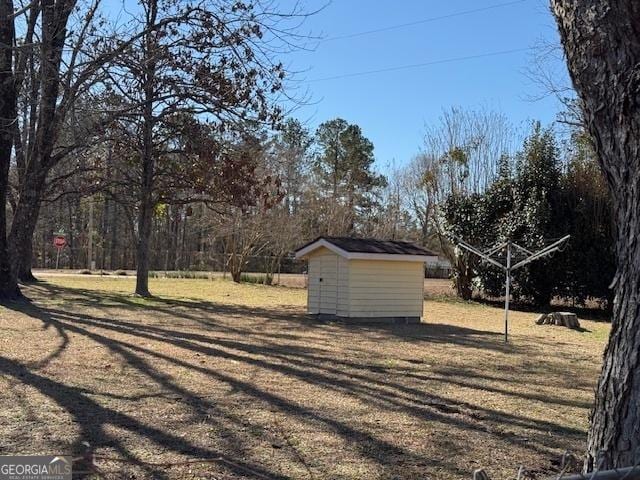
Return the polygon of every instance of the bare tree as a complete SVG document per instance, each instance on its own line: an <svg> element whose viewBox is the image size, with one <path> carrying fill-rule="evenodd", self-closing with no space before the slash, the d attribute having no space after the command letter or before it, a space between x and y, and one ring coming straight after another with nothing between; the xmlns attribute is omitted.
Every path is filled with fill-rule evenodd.
<svg viewBox="0 0 640 480"><path fill-rule="evenodd" d="M140 40L131 43L109 68L108 88L123 102L122 111L126 112L120 119L137 139L138 200L137 205L137 270L136 295L148 296L149 245L154 209L158 201L158 176L172 160L186 153L182 146L171 141L190 117L201 119L222 145L230 132L254 129L258 125L274 126L281 120L281 109L273 99L282 89L285 72L282 64L273 59L272 50L277 39L273 31L274 23L297 14L272 11L258 0L249 0L230 3L219 0L209 0L200 2L155 0L142 0L142 15L132 15L124 27L130 31L129 36ZM206 152L201 152L197 157L202 158Z"/></svg>
<svg viewBox="0 0 640 480"><path fill-rule="evenodd" d="M9 184L9 172L13 143L13 127L16 121L16 106L17 106L13 65L14 27L13 19L14 9L12 0L0 0L0 7L0 299L14 298L19 296L18 285L9 260L6 230L7 220L6 209Z"/></svg>
<svg viewBox="0 0 640 480"><path fill-rule="evenodd" d="M380 189L380 200L373 205L363 228L365 236L397 240L408 240L421 238L416 233L415 225L419 224L419 220L411 215L413 195L415 190L409 184L406 168L396 167L393 163L386 168L386 185Z"/></svg>
<svg viewBox="0 0 640 480"><path fill-rule="evenodd" d="M266 284L272 284L276 273L280 271L282 261L286 255L294 251L305 240L302 233L302 220L301 215L288 213L281 205L273 208L265 215L262 227L266 235L267 244L264 252L268 254L264 260L266 279Z"/></svg>
<svg viewBox="0 0 640 480"><path fill-rule="evenodd" d="M230 214L225 216L223 226L224 232L220 237L224 247L226 266L225 271L229 271L234 282L240 282L250 257L261 254L269 244L264 226L261 221L260 215L253 212L242 211L239 209L235 209Z"/></svg>
<svg viewBox="0 0 640 480"><path fill-rule="evenodd" d="M615 295L612 328L596 393L596 400L590 422L586 470L597 468L607 469L629 465L637 461L636 453L640 447L640 322L639 294L640 290L640 205L640 70L640 4L634 0L552 0L551 5L557 21L573 84L581 100L586 124L594 142L595 150L611 191L617 235L616 243L617 271L613 284Z"/></svg>
<svg viewBox="0 0 640 480"><path fill-rule="evenodd" d="M95 135L100 133L103 120L82 124L82 133L73 137L76 141L70 142L61 134L73 124L72 110L79 108L78 98L85 97L85 105L91 105L92 87L99 77L99 69L116 51L97 53L97 48L101 43L100 36L95 36L100 0L85 3L80 0L35 0L22 5L12 19L21 35L14 48L15 86L19 98L18 121L13 123L17 181L12 225L9 234L9 251L18 277L24 281L32 281L31 264L33 235L50 172L73 153L95 143Z"/></svg>
<svg viewBox="0 0 640 480"><path fill-rule="evenodd" d="M500 159L506 154L511 153L515 136L513 129L506 118L501 114L487 110L466 111L456 107L444 111L438 124L426 127L423 152L412 161L409 172L415 191L412 196L414 214L420 223L424 238L431 229L439 242L439 247L454 267L455 274L454 281L459 296L470 297L473 271L469 262L474 261L470 256L454 248L447 236L445 223L441 208L447 198L451 195L467 195L483 192L496 176Z"/></svg>
<svg viewBox="0 0 640 480"><path fill-rule="evenodd" d="M404 169L402 182L403 190L403 194L406 198L407 206L413 217L420 232L419 237L421 243L425 245L429 242L434 232L433 227L434 210L436 205L436 196L425 176L431 169L429 164L430 158L424 154L419 154L412 159Z"/></svg>
<svg viewBox="0 0 640 480"><path fill-rule="evenodd" d="M538 101L546 97L553 97L562 105L562 109L557 116L558 123L567 126L571 129L584 128L584 120L582 113L581 104L571 84L571 80L567 71L562 46L558 41L552 41L545 39L541 39L534 45L528 66L525 73L536 88L536 92L527 96L532 101Z"/></svg>
<svg viewBox="0 0 640 480"><path fill-rule="evenodd" d="M265 261L266 283L272 283L275 273L280 270L281 263L285 256L291 252L305 240L303 231L304 217L310 213L303 208L303 189L309 187L309 177L311 165L311 153L312 139L308 130L296 119L287 119L284 123L273 144L270 153L266 158L267 163L266 169L276 175L279 186L279 192L272 192L283 199L266 212L266 217L263 223L268 244Z"/></svg>

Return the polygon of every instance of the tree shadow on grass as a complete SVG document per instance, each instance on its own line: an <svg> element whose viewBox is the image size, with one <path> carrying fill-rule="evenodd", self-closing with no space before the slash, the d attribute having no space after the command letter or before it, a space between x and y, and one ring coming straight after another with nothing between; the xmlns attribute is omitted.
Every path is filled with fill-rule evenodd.
<svg viewBox="0 0 640 480"><path fill-rule="evenodd" d="M226 385L270 409L308 425L317 425L354 446L362 458L377 464L381 471L391 471L399 458L422 468L437 467L457 477L469 474L450 463L424 457L398 443L383 440L365 429L346 422L331 412L318 410L292 401L285 396L217 369L166 353L161 346L197 354L211 360L222 359L279 375L338 394L355 398L372 408L384 411L399 411L419 421L489 436L497 441L523 446L509 428L524 429L532 432L536 440L526 447L543 455L551 455L554 450L566 448L565 438L579 439L584 432L548 422L499 411L425 392L421 387L432 378L414 376L415 383L402 382L402 373L345 358L338 358L318 346L300 346L291 341L295 335L255 329L254 325L232 324L217 320L218 316L259 317L292 331L329 329L330 341L337 335L353 336L354 328L366 335L405 338L409 340L502 350L498 334L465 328L436 325L362 327L330 325L286 312L189 300L154 299L141 305L125 295L58 287L47 284L35 287L48 298L55 296L71 297L76 307L95 307L106 315L86 314L54 307L42 308L32 303L15 303L9 307L42 322L43 328L54 328L60 340L60 345L41 362L27 365L0 356L0 372L35 388L70 413L81 428L73 447L75 454L82 449L81 441L86 441L96 447L109 447L155 476L167 475L160 469L146 464L130 452L125 442L108 432L108 427L117 427L143 437L158 447L190 458L218 459L223 468L237 475L270 478L288 478L286 474L243 460L243 446L252 434L238 428L245 420L218 407L216 403L192 392L160 367L165 366L202 375L214 382ZM178 398L194 412L193 421L202 421L204 413L220 437L228 439L223 452L202 446L159 426L152 426L118 410L101 404L92 398L96 392L54 380L38 372L46 363L55 361L70 344L70 333L106 349L139 374L160 387L164 393ZM189 330L169 323L129 321L113 317L120 308L154 312L191 322ZM105 392L110 398L127 401L145 396L126 396ZM472 383L459 382L460 387L476 388ZM556 432L561 438L549 438L548 431ZM237 334L224 339L215 333ZM516 394L502 388L497 394ZM300 455L290 461L300 463ZM157 347L147 346L154 341Z"/></svg>
<svg viewBox="0 0 640 480"><path fill-rule="evenodd" d="M181 318L196 322L207 328L214 330L218 325L209 318L205 318L202 313L236 316L242 318L258 316L268 318L270 323L279 322L283 331L306 329L324 329L331 326L350 335L354 332L395 336L407 341L425 341L431 343L453 344L478 348L491 349L503 352L518 352L519 346L512 344L504 344L501 333L458 326L432 323L408 324L352 324L341 322L327 322L305 313L299 309L267 308L211 302L196 298L186 299L155 297L144 299L125 294L75 288L62 287L43 282L37 287L37 291L48 296L71 297L70 301L74 306L107 309L117 306L131 310L138 310L142 309L172 315L178 314ZM280 338L292 337L286 334L279 334ZM230 326L226 323L223 328L228 332Z"/></svg>
<svg viewBox="0 0 640 480"><path fill-rule="evenodd" d="M260 401L265 401L272 407L311 423L319 422L350 441L361 442L366 453L384 466L386 457L397 455L427 464L439 463L418 457L397 446L378 439L353 427L290 402L284 397L270 393L217 371L192 364L138 345L133 342L118 341L85 328L93 321L100 321L99 327L104 328L109 321L85 315L69 314L23 304L18 310L32 317L48 323L53 323L75 334L83 335L121 356L129 366L133 367L159 384L196 410L215 409L215 404L192 394L184 388L169 380L167 376L152 366L154 362L146 360L146 356L205 373ZM94 392L60 383L32 371L24 365L0 356L0 372L35 388L41 393L50 398L75 417L75 421L81 426L81 432L73 446L73 452L77 454L83 450L82 442L87 441L96 448L111 447L136 465L145 466L144 462L136 459L118 439L106 433L105 427L113 426L128 430L144 437L158 446L176 453L205 460L217 457L226 469L248 478L291 478L286 476L214 451L197 446L185 439L165 430L142 423L133 417L103 406L90 398ZM221 435L230 439L230 446L242 445L242 440L229 431ZM162 476L164 471L152 468L148 472ZM242 421L238 418L231 418L237 425ZM139 332L135 336L150 337ZM216 425L216 429L223 429L223 425ZM223 412L216 412L220 415L229 415ZM443 464L440 468L451 468ZM113 399L119 396L109 395Z"/></svg>

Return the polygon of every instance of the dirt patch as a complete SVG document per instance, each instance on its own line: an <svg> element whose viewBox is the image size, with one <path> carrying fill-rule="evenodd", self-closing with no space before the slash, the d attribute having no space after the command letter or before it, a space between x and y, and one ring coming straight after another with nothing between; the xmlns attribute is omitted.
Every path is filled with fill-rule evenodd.
<svg viewBox="0 0 640 480"><path fill-rule="evenodd" d="M501 310L487 306L463 302L427 301L424 325L365 327L315 322L304 315L305 290L234 284L220 280L153 280L151 288L160 298L145 301L130 296L132 279L49 277L47 282L25 289L34 302L0 307L0 454L37 453L81 453L87 441L97 456L96 464L109 475L143 478L219 478L362 479L469 478L474 468L485 467L493 478L511 478L521 463L544 474L555 472L560 455L567 449L579 452L584 448L585 431L607 325L581 320L584 332L534 326L535 313L513 313L510 345L503 345Z"/></svg>

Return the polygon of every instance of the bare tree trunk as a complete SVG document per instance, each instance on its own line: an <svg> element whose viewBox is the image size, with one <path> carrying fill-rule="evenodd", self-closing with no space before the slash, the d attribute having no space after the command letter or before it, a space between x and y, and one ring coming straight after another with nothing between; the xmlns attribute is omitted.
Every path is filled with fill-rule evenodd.
<svg viewBox="0 0 640 480"><path fill-rule="evenodd" d="M111 209L111 213L109 222L110 230L110 238L109 245L110 249L109 258L109 267L112 271L119 267L116 258L118 246L118 230L119 220L117 211L118 207L117 203L114 202Z"/></svg>
<svg viewBox="0 0 640 480"><path fill-rule="evenodd" d="M75 209L73 209L74 203L75 205L75 200L70 199L67 204L68 206L68 217L67 222L68 232L68 239L67 237L68 245L69 261L68 268L75 269L75 240L73 232L74 232L74 222L75 214L74 216Z"/></svg>
<svg viewBox="0 0 640 480"><path fill-rule="evenodd" d="M151 30L145 35L144 58L144 89L145 103L143 107L143 129L142 170L140 200L138 222L138 232L136 256L137 260L137 276L135 294L148 298L150 294L148 286L150 240L154 207L153 195L155 168L155 162L153 144L154 120L153 102L155 91L156 64L154 58L156 46L155 32ZM156 0L150 0L148 4L146 23L148 27L155 25L157 17L158 7Z"/></svg>
<svg viewBox="0 0 640 480"><path fill-rule="evenodd" d="M151 231L154 206L153 199L153 184L154 168L155 164L152 149L152 129L151 120L145 120L144 133L144 152L141 189L138 222L136 257L136 266L137 272L135 294L145 297L151 296L148 286L149 270L149 255ZM153 116L153 112L149 110L145 115Z"/></svg>
<svg viewBox="0 0 640 480"><path fill-rule="evenodd" d="M454 282L457 296L465 300L471 300L473 293L473 284L474 270L471 265L471 261L468 254L463 254L456 257L456 261L452 264L456 271L456 275L454 278Z"/></svg>
<svg viewBox="0 0 640 480"><path fill-rule="evenodd" d="M32 272L33 264L33 248L35 224L30 235L27 235L24 244L21 249L21 253L17 260L18 260L17 271L18 279L24 283L38 282ZM45 258L43 254L43 259Z"/></svg>
<svg viewBox="0 0 640 480"><path fill-rule="evenodd" d="M634 452L640 447L640 307L639 303L640 279L640 6L638 0L550 0L558 24L572 80L582 102L586 124L593 139L597 155L611 191L615 221L617 227L616 250L618 266L613 285L615 296L611 334L604 356L604 364L597 388L588 437L588 449L585 469L622 467L634 463Z"/></svg>
<svg viewBox="0 0 640 480"><path fill-rule="evenodd" d="M153 210L153 205L150 199L150 195L143 193L143 198L140 205L140 211L138 219L138 233L136 253L136 266L137 272L135 294L145 297L151 296L148 286L149 270L149 248L151 229Z"/></svg>
<svg viewBox="0 0 640 480"><path fill-rule="evenodd" d="M235 283L240 283L242 276L242 260L239 254L233 253L230 259L230 271L232 279Z"/></svg>
<svg viewBox="0 0 640 480"><path fill-rule="evenodd" d="M106 261L107 255L108 229L108 225L109 213L111 209L109 199L106 195L103 199L102 208L101 220L100 233L100 269L105 270L107 265Z"/></svg>
<svg viewBox="0 0 640 480"><path fill-rule="evenodd" d="M22 281L35 281L31 271L33 234L37 223L46 178L51 168L51 156L57 136L59 125L57 114L57 105L60 87L60 68L67 32L66 25L74 4L71 0L67 1L42 0L42 29L40 47L41 70L40 75L40 94L37 130L34 149L31 158L26 167L20 187L20 195L9 237L9 250L16 272Z"/></svg>
<svg viewBox="0 0 640 480"><path fill-rule="evenodd" d="M14 269L20 281L27 282L32 282L36 280L32 274L31 269L33 246L33 237L37 222L40 210L40 195L43 189L44 179L38 175L38 172L33 172L26 180L21 189L19 202L13 219L9 237L9 249Z"/></svg>
<svg viewBox="0 0 640 480"><path fill-rule="evenodd" d="M0 300L18 298L20 294L16 278L11 266L9 258L6 227L7 219L6 211L8 187L8 176L13 140L13 126L16 119L16 104L15 79L13 72L13 54L10 48L0 48ZM0 0L0 45L13 45L14 39L14 24L10 16L14 13L13 0Z"/></svg>

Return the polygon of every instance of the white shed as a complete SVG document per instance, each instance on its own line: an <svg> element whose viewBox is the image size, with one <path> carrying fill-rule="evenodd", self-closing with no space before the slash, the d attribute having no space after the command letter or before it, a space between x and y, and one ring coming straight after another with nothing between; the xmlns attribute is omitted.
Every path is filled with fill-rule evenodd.
<svg viewBox="0 0 640 480"><path fill-rule="evenodd" d="M438 255L411 242L339 237L321 237L295 251L297 258L308 259L308 313L327 318L341 317L355 321L378 322L419 322L423 314L424 263L436 259Z"/></svg>

